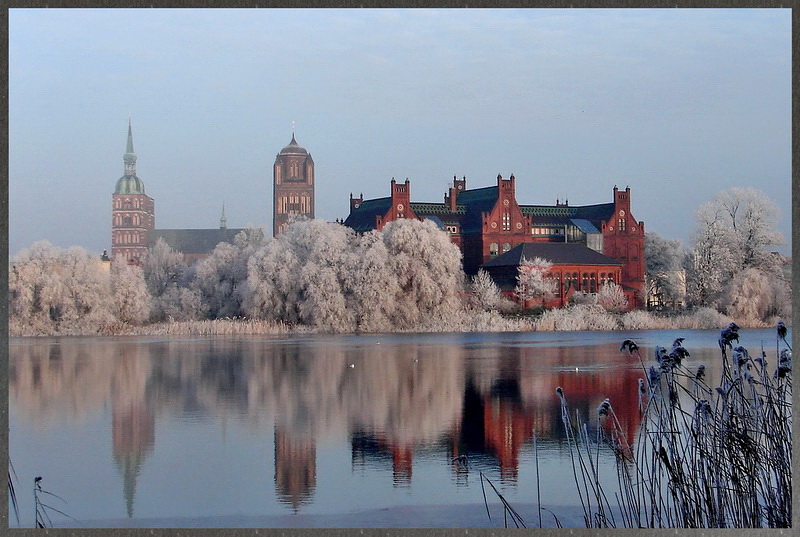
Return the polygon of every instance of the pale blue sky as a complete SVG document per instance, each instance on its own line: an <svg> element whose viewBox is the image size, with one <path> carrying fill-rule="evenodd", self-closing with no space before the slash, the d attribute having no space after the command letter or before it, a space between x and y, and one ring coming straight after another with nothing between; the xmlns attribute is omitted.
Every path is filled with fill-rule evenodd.
<svg viewBox="0 0 800 537"><path fill-rule="evenodd" d="M517 177L517 198L521 203L550 204L565 197L574 205L609 202L613 186L632 188L632 213L651 231L687 242L694 228L693 214L698 205L731 186L754 186L766 192L781 208L780 227L789 246L791 217L791 10L356 10L12 9L9 13L9 247L12 255L42 238L60 246L81 245L97 253L110 248L111 193L122 172L128 119L132 118L138 174L155 203L158 228L216 228L224 200L228 226L262 225L271 233L272 167L276 154L289 142L294 120L298 142L310 151L316 163L318 217L331 220L348 216L350 191L368 198L388 196L390 178L411 179L414 201L441 201L453 175L467 176L468 187L491 186L498 173Z"/></svg>

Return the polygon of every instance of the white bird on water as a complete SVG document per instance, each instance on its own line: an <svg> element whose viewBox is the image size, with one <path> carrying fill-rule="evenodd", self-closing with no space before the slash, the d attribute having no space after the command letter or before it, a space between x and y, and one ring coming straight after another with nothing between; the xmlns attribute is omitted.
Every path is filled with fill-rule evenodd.
<svg viewBox="0 0 800 537"><path fill-rule="evenodd" d="M356 366L352 363L351 362L348 366L348 368L353 368Z"/></svg>

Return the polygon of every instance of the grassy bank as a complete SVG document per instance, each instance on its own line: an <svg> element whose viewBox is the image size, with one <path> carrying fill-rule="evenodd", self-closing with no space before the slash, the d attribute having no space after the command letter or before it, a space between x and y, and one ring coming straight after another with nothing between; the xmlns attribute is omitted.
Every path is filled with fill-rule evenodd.
<svg viewBox="0 0 800 537"><path fill-rule="evenodd" d="M734 320L710 308L699 308L690 312L668 315L659 315L644 311L633 311L625 313L611 313L596 305L575 305L567 308L548 310L535 315L503 315L496 312L476 311L455 311L448 318L432 319L422 325L399 327L381 332L413 333L446 332L558 331L623 330L716 329ZM11 319L9 323L9 335L19 337L54 336L197 335L201 336L230 335L262 335L296 333L327 333L312 326L246 318L228 318L211 320L171 321L139 325L120 322L98 325L77 322L69 324L35 326L23 324ZM766 321L734 319L743 328L762 328L774 325L774 320Z"/></svg>

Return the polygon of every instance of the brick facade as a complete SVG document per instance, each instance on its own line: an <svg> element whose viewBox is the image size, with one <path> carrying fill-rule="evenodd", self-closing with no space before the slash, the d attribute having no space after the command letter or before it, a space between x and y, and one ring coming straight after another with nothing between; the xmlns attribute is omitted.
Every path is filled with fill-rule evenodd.
<svg viewBox="0 0 800 537"><path fill-rule="evenodd" d="M530 243L579 243L617 261L620 268L612 271L614 281L622 286L632 307L642 307L641 294L644 289L644 223L636 220L631 212L630 187L622 191L614 186L612 202L585 206L569 206L568 202L551 205L520 205L516 197L516 179L513 174L507 180L498 174L495 186L468 190L465 178L454 180L442 203L411 202L410 180L400 186L392 179L390 197L364 200L363 194L356 198L350 195L350 214L344 223L357 231L380 230L387 223L400 218L432 219L450 235L451 241L462 250L465 273L472 275L484 264L521 244ZM562 275L579 273L577 290L595 293L601 278L609 279L609 272L582 265L563 267ZM591 290L592 274L595 278L595 291ZM587 283L583 285L583 274L587 274Z"/></svg>

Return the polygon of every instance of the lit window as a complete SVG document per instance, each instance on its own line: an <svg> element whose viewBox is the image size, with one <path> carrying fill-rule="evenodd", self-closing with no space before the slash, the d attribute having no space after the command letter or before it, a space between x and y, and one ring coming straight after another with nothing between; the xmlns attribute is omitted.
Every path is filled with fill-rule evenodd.
<svg viewBox="0 0 800 537"><path fill-rule="evenodd" d="M494 257L498 255L498 243L490 243L490 246L489 251L490 257Z"/></svg>

